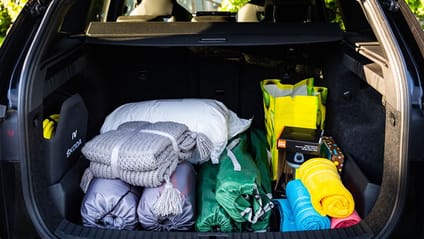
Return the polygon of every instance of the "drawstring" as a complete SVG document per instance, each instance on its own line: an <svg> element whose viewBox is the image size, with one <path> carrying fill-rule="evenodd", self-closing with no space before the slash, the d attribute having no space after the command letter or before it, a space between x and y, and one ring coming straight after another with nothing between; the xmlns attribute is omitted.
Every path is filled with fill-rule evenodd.
<svg viewBox="0 0 424 239"><path fill-rule="evenodd" d="M130 184L129 187L128 191L121 196L117 202L111 209L98 219L96 221L97 224L104 224L104 219L112 213L118 206L121 202L128 194L132 192L135 193L132 191L132 187ZM113 219L115 219L114 217Z"/></svg>

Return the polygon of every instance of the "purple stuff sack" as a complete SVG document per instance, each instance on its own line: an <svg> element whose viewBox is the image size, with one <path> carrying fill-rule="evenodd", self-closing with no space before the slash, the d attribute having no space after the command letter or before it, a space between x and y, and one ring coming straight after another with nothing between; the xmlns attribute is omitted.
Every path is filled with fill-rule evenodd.
<svg viewBox="0 0 424 239"><path fill-rule="evenodd" d="M82 217L83 225L86 226L110 229L127 230L132 230L136 229L138 223L137 218L136 208L140 198L141 190L139 187L132 186L118 179L93 178L83 199L80 212Z"/></svg>
<svg viewBox="0 0 424 239"><path fill-rule="evenodd" d="M196 189L195 181L196 182L195 170L191 164L187 162L180 163L171 177L171 182L174 188L176 188L181 193L182 201L182 213L178 215L160 216L156 215L153 210L155 202L157 201L165 186L163 185L159 187L151 188L144 188L137 210L139 221L143 229L154 231L186 231L191 230L195 222L195 211L196 207L195 203Z"/></svg>

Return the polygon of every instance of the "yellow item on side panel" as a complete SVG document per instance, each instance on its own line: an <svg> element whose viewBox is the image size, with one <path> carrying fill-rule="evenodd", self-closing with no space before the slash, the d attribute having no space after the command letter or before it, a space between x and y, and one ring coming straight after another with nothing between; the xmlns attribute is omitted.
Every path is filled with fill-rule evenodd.
<svg viewBox="0 0 424 239"><path fill-rule="evenodd" d="M263 99L265 118L265 125L267 133L267 141L269 149L271 153L272 175L273 180L278 180L282 172L281 161L279 164L278 151L276 144L284 126L300 127L313 129L318 128L323 129L325 117L325 102L327 94L327 88L323 87L313 87L313 78L309 78L294 84L282 84L279 79L268 79L261 81L261 87L263 94Z"/></svg>
<svg viewBox="0 0 424 239"><path fill-rule="evenodd" d="M49 116L43 120L43 137L46 139L50 139L54 136L59 118L59 114L54 114Z"/></svg>

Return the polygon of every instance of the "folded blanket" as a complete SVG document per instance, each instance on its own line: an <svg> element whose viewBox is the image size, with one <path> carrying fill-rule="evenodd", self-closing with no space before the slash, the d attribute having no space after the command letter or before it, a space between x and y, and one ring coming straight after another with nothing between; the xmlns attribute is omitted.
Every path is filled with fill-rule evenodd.
<svg viewBox="0 0 424 239"><path fill-rule="evenodd" d="M182 213L176 215L162 216L155 213L155 204L163 190L165 185L153 188L145 188L141 197L137 210L138 217L142 227L147 230L162 231L186 231L191 229L194 224L195 220L196 203L195 199L196 193L196 182L195 171L192 165L186 161L177 166L176 170L172 175L170 179L173 187L180 191L183 203L182 204Z"/></svg>
<svg viewBox="0 0 424 239"><path fill-rule="evenodd" d="M312 204L315 210L323 216L327 215L336 218L343 218L352 214L354 210L354 200L352 195L344 186L337 171L336 167L330 160L323 158L312 158L301 165L296 172L296 178L300 179L310 194Z"/></svg>
<svg viewBox="0 0 424 239"><path fill-rule="evenodd" d="M240 229L240 225L234 226L232 219L229 216L224 209L220 206L216 200L215 190L216 184L216 179L219 168L217 164L213 164L210 162L206 162L200 166L198 181L198 194L197 198L198 202L198 216L196 220L195 226L195 230L201 232L228 232L237 231L237 229Z"/></svg>
<svg viewBox="0 0 424 239"><path fill-rule="evenodd" d="M201 147L198 143L203 143L207 142L205 136L191 132L185 125L173 122L161 122L151 123L139 121L141 122L128 122L123 124L116 130L112 130L95 137L84 145L82 152L86 158L90 160L90 169L95 177L112 178L119 178L131 184L140 186L151 187L156 187L161 185L174 171L178 161L190 158L196 147ZM206 154L200 157L208 157L208 154Z"/></svg>
<svg viewBox="0 0 424 239"><path fill-rule="evenodd" d="M311 199L309 193L300 180L293 180L288 183L286 187L287 199L288 200L293 213L297 229L300 231L311 230L330 229L330 219L326 216L321 216L313 207L311 203Z"/></svg>
<svg viewBox="0 0 424 239"><path fill-rule="evenodd" d="M169 179L170 175L174 172L178 164L178 160L169 160L171 161L166 161L155 170L145 171L125 170L119 169L118 178L119 178L128 183L134 185L148 187L155 187L159 186ZM90 162L90 165L88 169L95 177L99 177L112 179L118 177L112 176L115 175L112 168L110 165L94 162Z"/></svg>
<svg viewBox="0 0 424 239"><path fill-rule="evenodd" d="M331 229L339 228L343 228L352 226L359 223L361 220L361 219L357 212L355 210L352 214L347 217L343 218L331 218Z"/></svg>
<svg viewBox="0 0 424 239"><path fill-rule="evenodd" d="M82 152L87 159L90 160L89 172L84 174L81 182L89 182L87 178L91 175L95 177L110 178L118 178L133 185L148 187L157 187L166 182L164 190L156 205L157 213L163 216L181 214L182 202L178 191L173 188L169 180L170 176L175 170L179 161L191 158L192 155L196 148L200 150L197 151L201 158L210 156L210 141L202 134L198 134L190 131L186 125L169 121L151 123L140 121L127 122L119 126L117 130L108 131L95 137L84 145Z"/></svg>
<svg viewBox="0 0 424 239"><path fill-rule="evenodd" d="M264 217L269 217L273 205L270 199L264 191L262 187L260 173L254 161L251 156L247 151L247 138L246 134L242 134L231 141L224 152L221 156L217 177L216 194L216 199L234 221L240 223L246 222L254 225ZM255 230L264 230L267 228L257 228L251 227Z"/></svg>
<svg viewBox="0 0 424 239"><path fill-rule="evenodd" d="M136 228L138 222L136 209L141 193L141 189L130 185L118 179L108 179L94 178L91 182L83 199L80 212L83 220L83 225L86 226L122 230L120 229L132 230Z"/></svg>

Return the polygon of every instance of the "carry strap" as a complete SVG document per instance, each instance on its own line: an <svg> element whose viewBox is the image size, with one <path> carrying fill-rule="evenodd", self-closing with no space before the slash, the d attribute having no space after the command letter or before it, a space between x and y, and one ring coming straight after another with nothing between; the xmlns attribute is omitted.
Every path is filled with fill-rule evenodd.
<svg viewBox="0 0 424 239"><path fill-rule="evenodd" d="M111 165L110 163L111 168L112 178L119 178L119 163L118 165L119 159L119 152L120 148L124 143L128 141L129 138L131 138L131 136L129 137L127 137L121 140L113 147L111 155Z"/></svg>
<svg viewBox="0 0 424 239"><path fill-rule="evenodd" d="M180 151L178 145L178 144L175 138L170 134L162 131L156 130L143 129L138 132L145 133L147 133L154 134L166 137L166 138L170 139L171 142L174 150L175 152L179 152Z"/></svg>
<svg viewBox="0 0 424 239"><path fill-rule="evenodd" d="M227 156L229 157L233 164L234 170L235 171L241 171L241 166L237 159L237 158L233 152L232 151L239 143L240 142L240 138L235 138L226 148L227 152Z"/></svg>

